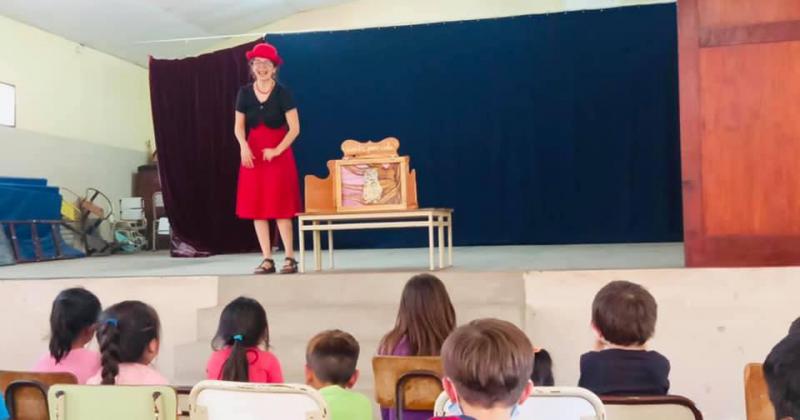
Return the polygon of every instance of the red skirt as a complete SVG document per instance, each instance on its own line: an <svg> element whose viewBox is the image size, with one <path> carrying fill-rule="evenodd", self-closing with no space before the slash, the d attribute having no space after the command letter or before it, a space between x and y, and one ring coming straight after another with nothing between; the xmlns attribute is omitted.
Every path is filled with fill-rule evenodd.
<svg viewBox="0 0 800 420"><path fill-rule="evenodd" d="M275 219L289 219L295 217L301 210L301 204L298 174L292 149L290 147L271 161L263 160L263 149L274 148L283 140L288 130L286 127L275 129L266 126L262 124L251 129L248 135L248 144L254 156L254 168L240 167L238 183L236 213L239 218L260 220Z"/></svg>

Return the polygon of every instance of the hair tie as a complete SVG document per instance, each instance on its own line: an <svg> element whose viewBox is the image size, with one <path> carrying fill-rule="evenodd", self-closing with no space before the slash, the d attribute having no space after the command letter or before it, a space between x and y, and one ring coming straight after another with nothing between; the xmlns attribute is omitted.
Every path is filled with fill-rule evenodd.
<svg viewBox="0 0 800 420"><path fill-rule="evenodd" d="M114 318L110 318L106 320L105 323L109 325L113 325L115 327L119 326L118 325L118 320Z"/></svg>
<svg viewBox="0 0 800 420"><path fill-rule="evenodd" d="M234 341L238 342L242 342L243 340L243 335L239 334L237 334L232 337Z"/></svg>

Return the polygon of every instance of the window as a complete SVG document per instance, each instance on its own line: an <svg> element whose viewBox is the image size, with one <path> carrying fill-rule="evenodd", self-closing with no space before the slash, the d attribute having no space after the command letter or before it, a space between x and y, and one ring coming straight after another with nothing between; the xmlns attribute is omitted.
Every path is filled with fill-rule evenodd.
<svg viewBox="0 0 800 420"><path fill-rule="evenodd" d="M0 82L0 125L15 127L15 113L16 109L15 98L15 86L13 85Z"/></svg>

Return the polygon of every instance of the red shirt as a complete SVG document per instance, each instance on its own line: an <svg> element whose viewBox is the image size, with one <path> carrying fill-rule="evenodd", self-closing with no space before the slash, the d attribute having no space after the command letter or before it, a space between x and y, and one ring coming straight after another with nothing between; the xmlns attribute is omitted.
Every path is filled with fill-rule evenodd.
<svg viewBox="0 0 800 420"><path fill-rule="evenodd" d="M269 352L254 347L247 349L247 354L249 365L249 382L262 383L282 383L284 380L280 363L276 356ZM230 346L213 353L208 361L206 371L208 379L217 380L222 380L222 370L225 363L230 355L231 351Z"/></svg>

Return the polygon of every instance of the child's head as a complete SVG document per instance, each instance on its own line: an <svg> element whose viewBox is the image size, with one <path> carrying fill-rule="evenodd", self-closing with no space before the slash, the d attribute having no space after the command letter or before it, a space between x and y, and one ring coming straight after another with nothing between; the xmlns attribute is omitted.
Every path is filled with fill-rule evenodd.
<svg viewBox="0 0 800 420"><path fill-rule="evenodd" d="M249 378L249 362L247 356L247 349L258 346L263 343L268 349L269 345L269 336L266 312L260 303L253 299L245 297L239 297L230 302L222 311L217 332L212 342L212 347L218 350L225 347L231 347L231 353L223 366L221 379L229 381L247 382Z"/></svg>
<svg viewBox="0 0 800 420"><path fill-rule="evenodd" d="M400 340L405 337L408 341L412 355L420 356L439 355L442 344L455 327L456 319L454 309L444 284L435 276L426 273L414 276L406 284L403 291L394 328L382 339L381 346L381 353L391 353Z"/></svg>
<svg viewBox="0 0 800 420"><path fill-rule="evenodd" d="M328 330L318 334L309 341L306 352L306 383L316 388L332 385L337 385L347 389L354 386L358 378L357 362L359 357L360 347L356 339L349 333L339 330Z"/></svg>
<svg viewBox="0 0 800 420"><path fill-rule="evenodd" d="M88 290L81 288L72 288L61 291L53 302L50 318L50 333L49 352L58 364L74 348L82 347L92 340L98 318L101 312L101 306L97 297Z"/></svg>
<svg viewBox="0 0 800 420"><path fill-rule="evenodd" d="M800 420L800 335L790 334L778 343L770 352L763 364L764 377L767 383L770 399L775 409L776 420Z"/></svg>
<svg viewBox="0 0 800 420"><path fill-rule="evenodd" d="M592 306L592 325L602 340L615 345L624 346L644 345L654 334L657 315L657 304L654 298L643 286L627 281L612 281L605 286L596 294Z"/></svg>
<svg viewBox="0 0 800 420"><path fill-rule="evenodd" d="M160 324L159 318L156 312L151 306L139 301L124 301L106 309L100 316L97 336L101 352L102 374L102 385L115 384L115 378L119 373L119 363L131 363L150 364L158 354L159 348Z"/></svg>
<svg viewBox="0 0 800 420"><path fill-rule="evenodd" d="M796 319L795 319L790 326L789 331L788 333L791 335L800 333L800 317Z"/></svg>
<svg viewBox="0 0 800 420"><path fill-rule="evenodd" d="M445 377L442 383L452 402L458 402L465 414L470 415L470 410L509 410L509 415L512 407L523 402L531 394L533 386L530 379L533 370L534 356L533 348L527 336L517 327L510 322L494 319L479 319L458 328L446 339L442 349L442 358Z"/></svg>
<svg viewBox="0 0 800 420"><path fill-rule="evenodd" d="M553 373L553 363L548 351L544 349L534 349L534 365L531 379L535 386L554 386L555 384Z"/></svg>

